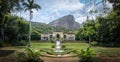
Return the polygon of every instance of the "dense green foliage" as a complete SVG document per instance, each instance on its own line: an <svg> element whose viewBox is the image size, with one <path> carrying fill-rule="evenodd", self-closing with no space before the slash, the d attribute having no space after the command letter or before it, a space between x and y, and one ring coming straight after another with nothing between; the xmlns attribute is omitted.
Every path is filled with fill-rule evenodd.
<svg viewBox="0 0 120 62"><path fill-rule="evenodd" d="M120 3L115 1L109 0L107 0L111 3L113 3L113 8L109 13L104 16L103 15L101 16L97 16L96 20L88 20L84 23L83 24L83 28L81 28L77 31L76 35L76 39L79 40L88 40L89 38L89 42L92 41L96 41L98 45L107 46L120 46L120 36L119 31L120 33L120 27L119 29L120 25L120 15L119 17L120 12L119 9L120 11L119 5L120 7ZM104 8L104 9L103 13L105 11L109 11ZM104 0L103 0L103 2L107 2Z"/></svg>
<svg viewBox="0 0 120 62"><path fill-rule="evenodd" d="M104 17L98 17L95 21L91 21L89 20L84 23L83 24L83 28L80 28L77 33L77 35L79 38L80 40L80 38L85 39L86 39L87 41L89 35L92 39L92 41L97 41L99 45L108 46L120 46L120 41L119 43L120 37L120 33L119 35L120 30L119 25L120 27L120 16L118 16L116 11L112 10L114 11L112 11L109 13ZM86 36L87 34L88 36ZM88 34L89 33L91 34Z"/></svg>
<svg viewBox="0 0 120 62"><path fill-rule="evenodd" d="M98 18L99 27L98 27L97 31L98 31L96 35L99 35L96 37L98 37L97 41L100 43L104 43L111 44L111 46L120 46L120 41L119 43L120 37L120 33L119 35L120 29L119 25L120 27L120 16L117 16L117 12L112 11L112 12L108 14L109 15L104 18Z"/></svg>
<svg viewBox="0 0 120 62"><path fill-rule="evenodd" d="M119 12L120 8L120 0L107 0L111 3L113 3L113 10L116 11L118 17L119 15L120 17L120 10Z"/></svg>
<svg viewBox="0 0 120 62"><path fill-rule="evenodd" d="M11 0L13 1L9 0L0 0L0 43L3 43L1 45L4 43L8 43L12 44L15 43L13 44L17 43L15 44L20 43L16 41L16 39L20 40L23 36L24 38L27 36L25 36L27 32L26 30L28 29L26 29L27 27L26 28L27 25L24 19L20 18L16 16L13 16L12 13L18 11L19 11L20 7L22 10L21 3L23 3L24 0ZM15 41L17 42L12 42Z"/></svg>
<svg viewBox="0 0 120 62"><path fill-rule="evenodd" d="M75 51L72 51L77 54L77 55L80 59L79 62L97 62L95 58L95 54L94 51L89 48L85 49L83 49Z"/></svg>
<svg viewBox="0 0 120 62"><path fill-rule="evenodd" d="M84 24L83 22L83 28L81 28L77 31L76 38L78 40L87 40L91 41L92 39L90 38L93 38L95 33L95 21L91 20L87 20Z"/></svg>
<svg viewBox="0 0 120 62"><path fill-rule="evenodd" d="M9 0L0 0L0 28L3 29L3 27L5 19L5 15L8 14L13 13L11 12L17 11L17 9L21 8L20 5L21 2L22 4L23 0L11 0L13 1Z"/></svg>
<svg viewBox="0 0 120 62"><path fill-rule="evenodd" d="M9 43L13 45L17 45L19 44L19 41L23 40L26 40L27 38L28 28L28 24L24 19L17 16L11 15L6 15L5 18L4 25L1 27L4 27L4 33L3 31L4 35L4 38L2 38L2 34L0 34L0 39L4 41L5 43ZM18 41L16 41L17 39ZM2 42L2 41L1 40L1 42ZM17 43L18 43L18 44L17 44Z"/></svg>
<svg viewBox="0 0 120 62"><path fill-rule="evenodd" d="M16 12L20 12L25 9L26 10L28 9L31 13L32 9L31 11L30 9L34 8L33 9L36 7L40 8L40 6L36 5L37 4L33 4L33 1L35 0L32 0L30 4L31 5L32 3L33 5L32 7L28 5L26 4L24 0L11 0L13 1L7 0L0 0L0 11L1 9L0 14L0 18L1 16L0 21L0 44L2 45L4 43L9 43L13 45L22 45L23 42L23 44L26 42L20 40L27 40L29 28L28 22L26 22L23 18L22 19L20 15L20 17L12 15L12 13ZM33 39L38 39L39 36L37 31L33 31ZM25 7L26 8L23 8L23 4ZM27 6L31 7L29 8L27 8ZM30 3L30 0L28 0L29 1Z"/></svg>
<svg viewBox="0 0 120 62"><path fill-rule="evenodd" d="M20 62L44 62L40 57L41 54L40 51L34 51L30 48L26 48L26 50L22 51L16 52L18 59Z"/></svg>
<svg viewBox="0 0 120 62"><path fill-rule="evenodd" d="M54 27L47 24L36 22L32 22L32 30L35 30L40 33L50 33L54 31L61 31L68 32L71 31L62 27Z"/></svg>

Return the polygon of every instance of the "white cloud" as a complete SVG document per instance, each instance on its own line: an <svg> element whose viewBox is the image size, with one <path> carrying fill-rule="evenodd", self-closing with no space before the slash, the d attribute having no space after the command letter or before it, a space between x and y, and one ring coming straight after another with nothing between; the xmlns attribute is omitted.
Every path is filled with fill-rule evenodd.
<svg viewBox="0 0 120 62"><path fill-rule="evenodd" d="M43 23L46 23L47 20L48 22L50 18L45 16L39 16L39 20L35 20Z"/></svg>
<svg viewBox="0 0 120 62"><path fill-rule="evenodd" d="M61 2L56 3L56 4L51 6L52 9L61 10L72 11L76 10L81 9L83 8L84 4L80 3L79 0L58 0Z"/></svg>
<svg viewBox="0 0 120 62"><path fill-rule="evenodd" d="M42 9L38 11L34 10L33 11L34 13L33 14L34 16L32 21L46 23L48 23L56 19L69 14L73 14L75 18L75 22L76 21L80 23L84 22L86 20L86 16L89 15L90 16L88 13L91 8L92 10L92 7L85 7L85 4L79 2L79 0L35 0L37 4L38 3L40 5ZM29 12L23 12L22 15L25 19L29 20ZM104 7L102 6L104 5L100 4L94 8L98 10L99 11L103 11L100 9ZM106 5L111 8L113 6L111 4L107 2ZM93 17L95 18L94 15Z"/></svg>
<svg viewBox="0 0 120 62"><path fill-rule="evenodd" d="M75 21L81 24L82 23L86 21L87 19L87 17L86 16L82 16L82 17L75 18L77 19Z"/></svg>
<svg viewBox="0 0 120 62"><path fill-rule="evenodd" d="M70 14L70 12L73 12L77 10L81 10L83 7L85 5L79 2L79 0L53 0L53 2L50 2L49 0L44 0L44 3L41 3L45 5L46 8L44 8L41 10L41 14L46 14L46 15L40 15L40 18L42 18L42 20L44 20L44 22L46 22L49 23L49 22L58 18L62 17L63 16ZM47 5L46 2L49 2ZM44 19L44 18L47 18L47 19ZM43 18L43 16L45 17ZM45 2L45 1L47 1ZM42 1L41 1L42 2ZM49 20L49 21L48 21Z"/></svg>

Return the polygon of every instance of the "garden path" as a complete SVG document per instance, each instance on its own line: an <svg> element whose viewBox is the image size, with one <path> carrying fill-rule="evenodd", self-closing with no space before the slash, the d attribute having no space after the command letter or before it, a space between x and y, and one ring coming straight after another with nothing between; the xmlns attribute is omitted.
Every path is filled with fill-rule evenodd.
<svg viewBox="0 0 120 62"><path fill-rule="evenodd" d="M45 62L79 62L79 59L76 57L69 57L59 58L47 57L41 57L44 61Z"/></svg>

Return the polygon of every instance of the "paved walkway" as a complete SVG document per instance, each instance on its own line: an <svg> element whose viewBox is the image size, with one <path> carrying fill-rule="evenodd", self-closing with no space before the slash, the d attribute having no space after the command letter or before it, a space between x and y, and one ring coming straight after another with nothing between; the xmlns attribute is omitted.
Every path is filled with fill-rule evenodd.
<svg viewBox="0 0 120 62"><path fill-rule="evenodd" d="M79 59L76 57L69 57L63 58L59 58L47 57L41 57L44 61L45 62L79 62Z"/></svg>

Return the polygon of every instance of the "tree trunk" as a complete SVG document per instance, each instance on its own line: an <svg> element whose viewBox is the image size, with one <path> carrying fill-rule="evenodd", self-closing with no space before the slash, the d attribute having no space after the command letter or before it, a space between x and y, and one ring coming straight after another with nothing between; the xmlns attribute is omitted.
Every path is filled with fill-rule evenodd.
<svg viewBox="0 0 120 62"><path fill-rule="evenodd" d="M30 9L30 15L29 26L29 40L28 47L30 47L31 37L31 25L32 15L32 11Z"/></svg>
<svg viewBox="0 0 120 62"><path fill-rule="evenodd" d="M89 36L89 47L91 47L91 36Z"/></svg>
<svg viewBox="0 0 120 62"><path fill-rule="evenodd" d="M2 37L3 42L4 40L4 28L2 26L2 32L1 30Z"/></svg>
<svg viewBox="0 0 120 62"><path fill-rule="evenodd" d="M1 30L2 38L3 42L5 40L4 35L4 27L5 15L1 15L3 16L2 22L1 26L2 24Z"/></svg>

